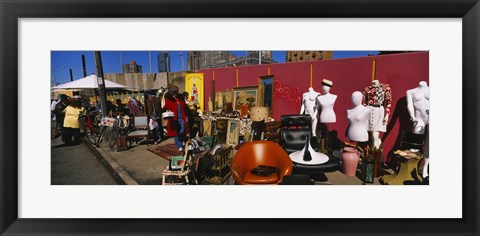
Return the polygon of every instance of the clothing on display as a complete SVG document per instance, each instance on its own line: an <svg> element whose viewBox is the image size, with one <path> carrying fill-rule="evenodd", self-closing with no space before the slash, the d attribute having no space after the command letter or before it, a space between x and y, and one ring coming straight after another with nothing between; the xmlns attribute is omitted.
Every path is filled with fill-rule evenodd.
<svg viewBox="0 0 480 236"><path fill-rule="evenodd" d="M382 84L377 80L373 80L371 85L365 88L362 92L362 104L371 110L371 115L370 115L368 131L386 132L386 121L390 113L391 104L392 100L392 92L390 86L387 84Z"/></svg>

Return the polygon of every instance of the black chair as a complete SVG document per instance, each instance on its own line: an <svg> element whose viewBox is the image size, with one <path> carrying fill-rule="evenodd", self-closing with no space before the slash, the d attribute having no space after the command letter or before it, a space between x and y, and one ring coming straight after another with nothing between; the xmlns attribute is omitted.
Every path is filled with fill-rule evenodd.
<svg viewBox="0 0 480 236"><path fill-rule="evenodd" d="M419 151L423 153L423 149L425 142L425 134L417 134L410 132L403 132L399 150L414 149L419 149Z"/></svg>
<svg viewBox="0 0 480 236"><path fill-rule="evenodd" d="M304 148L307 137L310 137L310 146L317 152L319 152L320 147L317 137L312 137L311 128L311 117L308 115L282 115L281 120L280 136L281 138L280 143L283 149L289 154L293 152L302 150ZM340 159L339 159L328 153L329 159L326 163L314 165L306 165L293 162L294 167L293 172L295 174L306 174L310 176L314 179L326 179L323 173L333 172L339 170L341 166Z"/></svg>
<svg viewBox="0 0 480 236"><path fill-rule="evenodd" d="M319 151L320 148L318 139L316 137L312 137L311 126L311 119L310 115L281 115L280 138L280 144L285 151L289 154L293 152L302 150L308 137L310 138L310 145L315 151Z"/></svg>

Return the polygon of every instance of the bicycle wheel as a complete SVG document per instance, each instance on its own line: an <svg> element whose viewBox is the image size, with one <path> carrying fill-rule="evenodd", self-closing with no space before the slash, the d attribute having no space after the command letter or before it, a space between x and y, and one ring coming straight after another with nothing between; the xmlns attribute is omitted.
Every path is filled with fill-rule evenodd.
<svg viewBox="0 0 480 236"><path fill-rule="evenodd" d="M116 140L118 133L118 129L115 125L112 129L108 145L111 150L115 150L114 149L116 145Z"/></svg>
<svg viewBox="0 0 480 236"><path fill-rule="evenodd" d="M99 133L96 132L95 127L93 127L93 124L89 124L88 122L85 122L84 127L84 132L86 137L89 142L95 145L97 141L98 135Z"/></svg>

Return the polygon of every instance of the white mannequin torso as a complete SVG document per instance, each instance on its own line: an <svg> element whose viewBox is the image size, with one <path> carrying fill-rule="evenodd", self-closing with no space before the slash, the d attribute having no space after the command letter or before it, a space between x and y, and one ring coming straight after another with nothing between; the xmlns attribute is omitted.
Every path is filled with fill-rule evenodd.
<svg viewBox="0 0 480 236"><path fill-rule="evenodd" d="M425 133L425 127L429 122L430 96L430 92L426 82L422 81L419 84L419 86L406 92L407 96L407 105L408 109L411 119L414 123L413 132L419 134Z"/></svg>
<svg viewBox="0 0 480 236"><path fill-rule="evenodd" d="M359 91L352 93L352 100L355 106L354 108L347 110L347 117L350 123L349 128L347 132L347 136L350 140L360 142L365 142L369 140L368 133L368 127L369 123L368 123L370 115L370 110L361 104L362 95Z"/></svg>
<svg viewBox="0 0 480 236"><path fill-rule="evenodd" d="M315 107L316 103L316 98L321 94L313 90L313 88L309 88L309 91L303 94L303 98L301 110L301 114L306 113L304 114L309 114L312 118L312 119L316 118L317 108Z"/></svg>
<svg viewBox="0 0 480 236"><path fill-rule="evenodd" d="M334 105L337 98L337 95L330 94L329 92L318 97L318 100L321 108L320 121L322 123L335 123L336 121L336 116L334 110Z"/></svg>
<svg viewBox="0 0 480 236"><path fill-rule="evenodd" d="M304 93L303 96L302 104L300 114L308 114L311 116L312 124L312 135L316 137L316 133L317 123L318 121L317 116L318 110L316 105L317 99L317 97L322 94L315 91L314 90L314 89L310 87L308 92Z"/></svg>

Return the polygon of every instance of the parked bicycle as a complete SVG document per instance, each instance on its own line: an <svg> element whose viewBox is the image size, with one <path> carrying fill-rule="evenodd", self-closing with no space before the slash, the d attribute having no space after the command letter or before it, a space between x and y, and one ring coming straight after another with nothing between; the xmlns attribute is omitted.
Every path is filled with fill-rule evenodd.
<svg viewBox="0 0 480 236"><path fill-rule="evenodd" d="M100 123L102 115L101 114L101 110L96 108L90 108L87 110L87 114L81 114L80 117L83 121L83 127L84 133L88 141L93 144L96 145L100 138L101 134L101 128Z"/></svg>
<svg viewBox="0 0 480 236"><path fill-rule="evenodd" d="M131 130L131 129L133 122L133 116L122 115L118 115L115 120L114 124L113 124L109 139L109 141L108 145L111 150L115 150L115 148L117 145L117 138L120 137L126 137Z"/></svg>

